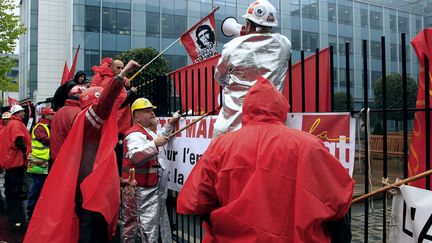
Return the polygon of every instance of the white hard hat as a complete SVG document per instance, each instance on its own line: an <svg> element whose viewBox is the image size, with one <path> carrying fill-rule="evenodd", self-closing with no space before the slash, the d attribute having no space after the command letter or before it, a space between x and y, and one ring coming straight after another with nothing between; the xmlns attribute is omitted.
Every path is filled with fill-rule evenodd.
<svg viewBox="0 0 432 243"><path fill-rule="evenodd" d="M13 105L10 110L10 111L12 115L20 111L24 111L25 110L22 106L18 105Z"/></svg>
<svg viewBox="0 0 432 243"><path fill-rule="evenodd" d="M266 0L256 0L256 1L249 5L248 10L247 8L246 13L243 17L259 25L269 27L274 27L278 26L278 22L276 18L276 10L274 6Z"/></svg>

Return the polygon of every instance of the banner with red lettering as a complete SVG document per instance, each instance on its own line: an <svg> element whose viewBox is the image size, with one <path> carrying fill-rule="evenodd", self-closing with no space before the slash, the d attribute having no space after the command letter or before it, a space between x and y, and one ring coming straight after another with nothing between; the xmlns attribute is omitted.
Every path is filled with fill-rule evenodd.
<svg viewBox="0 0 432 243"><path fill-rule="evenodd" d="M319 52L319 110L316 110L316 55L314 54L308 57L304 60L305 92L305 108L304 112L331 112L331 92L330 69L330 48L327 47ZM292 67L292 93L291 91L292 99L291 106L293 112L302 112L302 73L301 62L297 62ZM289 100L290 89L289 80L289 75L287 74L284 83L283 95Z"/></svg>
<svg viewBox="0 0 432 243"><path fill-rule="evenodd" d="M208 111L218 110L219 102L220 85L214 79L214 68L219 60L220 54L204 61L187 66L170 73L169 76L180 98L183 109L187 111L193 110L195 115L203 114Z"/></svg>
<svg viewBox="0 0 432 243"><path fill-rule="evenodd" d="M408 164L408 176L410 177L423 172L426 170L426 140L431 138L425 133L426 127L426 122L425 111L415 111L414 126L412 132L412 142L410 148L410 152ZM428 28L419 33L411 42L420 63L420 70L416 108L417 109L425 109L425 75L429 75L429 98L432 103L432 100L430 95L432 86L432 73L425 74L424 63L424 55L426 55L429 61L429 70L432 71L432 29ZM424 178L410 183L410 185L422 188L426 188L426 179ZM432 142L431 145L428 149L432 151ZM432 186L432 180L431 182L431 188ZM431 126L432 124L427 124Z"/></svg>
<svg viewBox="0 0 432 243"><path fill-rule="evenodd" d="M287 126L305 131L315 135L322 139L325 145L333 155L340 160L342 165L346 168L347 172L352 176L354 166L355 144L355 119L351 118L349 113L296 113L292 114L288 114ZM163 158L160 162L169 172L169 188L176 191L180 191L190 172L207 148L211 141L214 127L217 116L208 116L172 138L170 143L160 150L159 155ZM182 129L200 116L183 117L175 129ZM164 124L168 121L169 117L164 117L160 119L160 125Z"/></svg>
<svg viewBox="0 0 432 243"><path fill-rule="evenodd" d="M212 12L202 19L196 24L182 35L180 40L186 49L191 59L194 63L199 62L214 56L218 54L218 50L216 34L216 27L214 15L215 11L219 8L215 8Z"/></svg>

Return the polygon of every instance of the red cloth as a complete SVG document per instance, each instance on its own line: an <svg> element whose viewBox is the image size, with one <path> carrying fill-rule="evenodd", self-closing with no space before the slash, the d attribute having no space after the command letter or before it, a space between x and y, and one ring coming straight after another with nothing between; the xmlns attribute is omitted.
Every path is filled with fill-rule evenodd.
<svg viewBox="0 0 432 243"><path fill-rule="evenodd" d="M0 133L7 125L8 124L4 124L3 121L0 121Z"/></svg>
<svg viewBox="0 0 432 243"><path fill-rule="evenodd" d="M37 203L23 242L63 242L77 242L79 233L78 219L75 213L75 200L78 177L82 172L80 167L84 157L92 157L82 151L97 140L99 144L91 171L80 184L82 195L83 208L92 211L101 213L108 223L110 237L114 235L117 224L120 201L120 185L114 149L117 142L117 128L115 116L109 114L115 114L115 110L111 112L114 100L118 95L122 87L122 83L113 83L102 93L98 103L88 107L103 120L107 119L99 132L89 131L92 124L87 117L91 116L91 112L84 111L78 115L69 134L66 139L49 174Z"/></svg>
<svg viewBox="0 0 432 243"><path fill-rule="evenodd" d="M72 100L68 99L65 103L65 106L59 109L53 117L51 127L51 135L50 146L51 156L54 162L62 145L66 139L77 115L77 114L82 111L78 100Z"/></svg>
<svg viewBox="0 0 432 243"><path fill-rule="evenodd" d="M189 176L179 195L177 206L177 213L200 215L210 214L210 224L204 223L206 231L203 242L330 242L330 237L323 227L325 221L338 219L346 214L351 204L354 182L340 163L327 150L318 138L298 130L287 128L284 124L288 109L288 102L269 82L261 78L246 96L243 108L243 126L240 130L220 136L212 142Z"/></svg>
<svg viewBox="0 0 432 243"><path fill-rule="evenodd" d="M37 127L34 129L35 139L43 144L43 145L48 146L50 145L50 137L47 132L45 128L42 126L37 126L35 125L40 124L44 124L50 127L50 125L51 121L42 117L37 123L38 124L34 125Z"/></svg>
<svg viewBox="0 0 432 243"><path fill-rule="evenodd" d="M120 109L121 106L124 102L126 100L127 94L126 90L123 88L114 105L114 110L118 110L117 115L116 113L116 118L118 122L119 132L124 134L132 125L132 119L130 109L130 105L125 106ZM108 62L104 62L99 66L93 66L92 69L95 73L92 80L92 86L99 86L105 89L109 85L113 78L114 74L110 67Z"/></svg>
<svg viewBox="0 0 432 243"><path fill-rule="evenodd" d="M32 140L30 134L27 130L21 118L12 114L9 124L2 130L0 138L0 168L6 169L13 168L25 165L26 160L24 160L22 151L17 149L15 145L15 142L18 137L23 137L25 143L27 148L27 157L31 152L31 142Z"/></svg>
<svg viewBox="0 0 432 243"><path fill-rule="evenodd" d="M411 143L408 164L408 176L411 177L426 171L426 161L432 164L432 154L429 154L430 158L427 158L426 153L427 150L432 150L432 143L429 143L429 149L426 144L426 140L431 138L429 136L425 131L427 126L432 126L432 120L428 125L426 122L426 112L422 111L421 110L426 108L425 85L425 75L429 75L431 77L432 68L432 28L426 28L414 37L411 43L419 60L420 66L420 70L419 81L416 105L416 109L420 110L415 112L414 125L412 132L412 141ZM425 189L427 184L426 182L426 177L409 183L413 186ZM425 74L425 63L424 56L425 54L429 61L429 74ZM429 82L429 88L432 87L431 79L430 77ZM432 96L429 95L429 102L432 102ZM432 179L429 186L432 187ZM429 89L429 93L430 95L430 88Z"/></svg>

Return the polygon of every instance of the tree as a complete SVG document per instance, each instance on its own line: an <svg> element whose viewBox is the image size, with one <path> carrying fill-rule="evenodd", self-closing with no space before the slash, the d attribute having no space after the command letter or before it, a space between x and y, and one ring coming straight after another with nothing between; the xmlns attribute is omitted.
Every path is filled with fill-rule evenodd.
<svg viewBox="0 0 432 243"><path fill-rule="evenodd" d="M12 54L16 46L16 41L26 30L23 25L19 24L20 20L19 16L16 16L12 11L18 7L13 3L13 0L0 0L0 90L17 90L18 86L12 83L12 79L5 76L10 72L11 68L17 64L17 60L11 58L6 54Z"/></svg>
<svg viewBox="0 0 432 243"><path fill-rule="evenodd" d="M147 67L143 70L139 76L133 81L133 83L140 84L144 82L152 79L158 76L162 76L168 73L169 69L168 66L169 64L167 59L162 55L161 55ZM120 59L125 64L130 60L134 60L143 65L147 64L149 62L160 53L152 48L137 48L135 49L130 49L126 51L115 57L116 59Z"/></svg>
<svg viewBox="0 0 432 243"><path fill-rule="evenodd" d="M139 96L143 96L151 100L153 104L157 106L156 113L158 115L165 115L169 111L168 96L171 96L170 91L169 80L166 79L166 75L169 70L168 66L169 66L168 60L162 55L161 55L141 72L131 83L131 85L139 87L138 92ZM131 49L122 53L114 58L122 60L126 64L130 60L134 60L142 65L146 65L148 63L160 53L152 48L139 48L137 49Z"/></svg>
<svg viewBox="0 0 432 243"><path fill-rule="evenodd" d="M403 80L401 74L390 74L386 76L386 85L387 105L386 109L402 109L404 100L403 99ZM417 91L417 84L415 80L409 77L407 79L407 108L415 108ZM382 77L376 81L374 89L375 101L375 109L383 109L383 101L382 92L383 88L382 81ZM396 130L398 130L397 121L402 121L404 117L402 111L397 111L393 112L387 112L387 116L388 120L396 120ZM408 112L408 119L413 119L414 116L414 112Z"/></svg>
<svg viewBox="0 0 432 243"><path fill-rule="evenodd" d="M346 92L336 92L334 95L334 111L349 111L353 109L353 98L350 94L350 106L348 109L347 104L347 100L346 96L347 96Z"/></svg>

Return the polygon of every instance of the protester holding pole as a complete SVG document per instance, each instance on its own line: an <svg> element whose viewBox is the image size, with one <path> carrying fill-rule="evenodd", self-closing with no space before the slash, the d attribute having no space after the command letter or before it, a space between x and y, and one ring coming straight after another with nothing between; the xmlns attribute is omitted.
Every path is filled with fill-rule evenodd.
<svg viewBox="0 0 432 243"><path fill-rule="evenodd" d="M134 124L125 134L124 147L124 155L122 173L122 183L128 185L132 179L131 170L133 168L135 172L136 187L132 194L128 186L122 190L122 210L121 228L122 242L133 242L137 239L141 242L158 242L159 234L163 242L172 242L170 225L165 205L166 190L162 191L168 182L166 177L162 177L163 173L163 169L158 162L159 147L168 143L169 139L167 136L172 132L174 125L179 121L180 115L177 111L164 127L157 133L151 129L156 123L156 117L153 111L156 107L147 99L143 98L139 98L132 104L131 108Z"/></svg>

